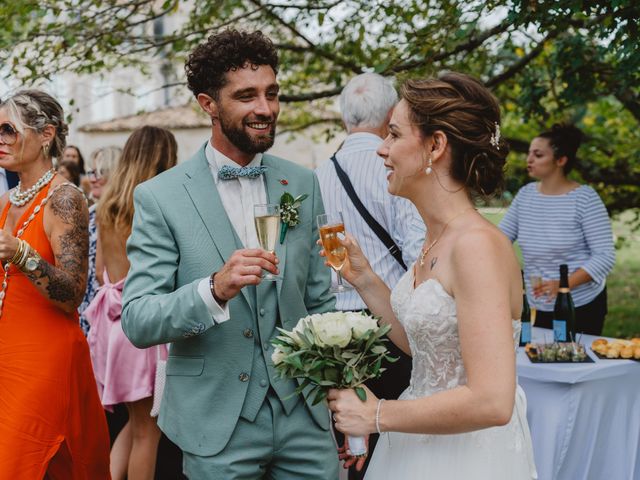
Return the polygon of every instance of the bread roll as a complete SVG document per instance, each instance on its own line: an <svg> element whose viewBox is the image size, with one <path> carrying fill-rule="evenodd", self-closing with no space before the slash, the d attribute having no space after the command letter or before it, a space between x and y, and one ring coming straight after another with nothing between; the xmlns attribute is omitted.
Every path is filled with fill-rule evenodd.
<svg viewBox="0 0 640 480"><path fill-rule="evenodd" d="M625 359L629 359L633 357L633 348L630 346L623 348L620 353L621 358Z"/></svg>

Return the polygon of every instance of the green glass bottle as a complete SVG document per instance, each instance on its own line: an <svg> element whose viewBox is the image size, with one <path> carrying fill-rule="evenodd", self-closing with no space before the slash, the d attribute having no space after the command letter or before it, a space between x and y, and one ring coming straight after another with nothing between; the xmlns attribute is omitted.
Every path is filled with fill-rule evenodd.
<svg viewBox="0 0 640 480"><path fill-rule="evenodd" d="M559 288L555 303L554 310L553 323L554 341L559 342L574 342L576 331L575 328L575 309L569 288L568 277L568 267L565 263L560 266L560 279Z"/></svg>

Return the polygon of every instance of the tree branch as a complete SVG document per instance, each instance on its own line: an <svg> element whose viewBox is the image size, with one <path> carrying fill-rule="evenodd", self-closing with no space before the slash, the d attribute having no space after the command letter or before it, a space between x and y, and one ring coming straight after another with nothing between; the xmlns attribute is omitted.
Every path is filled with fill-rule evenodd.
<svg viewBox="0 0 640 480"><path fill-rule="evenodd" d="M488 39L494 36L504 32L511 26L511 23L505 21L490 29L480 33L475 37L464 43L458 45L449 51L440 52L422 59L410 61L389 68L388 72L398 73L404 71L420 67L432 62L441 61L460 52L472 50L478 47Z"/></svg>
<svg viewBox="0 0 640 480"><path fill-rule="evenodd" d="M312 92L300 94L284 94L279 97L280 101L286 103L304 101L309 101L324 98L332 97L336 95L340 94L343 88L341 85L337 87L332 89L315 92Z"/></svg>
<svg viewBox="0 0 640 480"><path fill-rule="evenodd" d="M268 8L264 8L267 15L292 32L296 36L306 43L310 48L314 52L321 57L350 70L355 73L358 74L363 72L362 68L358 65L350 61L331 54L315 44L303 34L295 27L283 19ZM250 2L259 7L265 7L259 0L250 0Z"/></svg>
<svg viewBox="0 0 640 480"><path fill-rule="evenodd" d="M526 55L506 69L500 74L493 77L486 82L485 85L490 88L494 87L506 81L516 75L523 69L533 60L543 52L545 42L558 35L560 32L551 32L535 47Z"/></svg>

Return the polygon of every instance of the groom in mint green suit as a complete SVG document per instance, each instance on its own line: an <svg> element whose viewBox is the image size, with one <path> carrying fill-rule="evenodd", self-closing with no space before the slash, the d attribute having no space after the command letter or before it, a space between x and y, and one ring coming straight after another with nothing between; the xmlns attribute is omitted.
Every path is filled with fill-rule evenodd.
<svg viewBox="0 0 640 480"><path fill-rule="evenodd" d="M184 473L191 479L217 479L336 480L339 460L329 429L329 412L323 404L312 406L294 391L297 384L291 380L277 380L270 357L277 325L291 330L302 316L334 310L334 297L329 293L330 273L318 254L316 216L324 212L317 180L310 170L264 153L272 145L279 108L277 80L278 57L272 42L259 32L248 33L229 30L212 36L191 53L186 65L188 83L203 110L212 118L212 136L190 160L136 187L133 231L126 247L131 265L124 289L122 323L126 335L138 348L171 342L159 426L184 452ZM295 196L309 194L299 208L299 224L289 228L283 242L277 242L275 255L259 248L253 218L253 204L278 203L285 192ZM265 281L260 277L265 270L281 277L276 281Z"/></svg>

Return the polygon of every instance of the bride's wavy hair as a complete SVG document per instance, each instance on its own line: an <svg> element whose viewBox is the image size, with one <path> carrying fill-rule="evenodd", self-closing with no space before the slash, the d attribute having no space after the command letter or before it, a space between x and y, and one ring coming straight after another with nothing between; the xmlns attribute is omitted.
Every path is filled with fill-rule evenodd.
<svg viewBox="0 0 640 480"><path fill-rule="evenodd" d="M419 129L423 137L427 138L437 131L443 131L451 148L452 158L450 175L462 184L473 194L487 197L499 192L504 186L504 166L509 149L505 141L499 138L500 112L497 100L482 83L469 75L453 72L446 72L435 78L423 80L408 80L401 86L401 97L408 103L410 119Z"/></svg>
<svg viewBox="0 0 640 480"><path fill-rule="evenodd" d="M135 187L139 184L176 165L177 161L177 144L175 138L171 132L160 127L145 126L134 131L126 142L119 161L114 172L110 174L106 190L97 206L96 219L100 228L112 229L124 233L128 236L131 230L134 211L134 202L133 195Z"/></svg>

